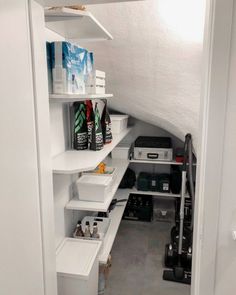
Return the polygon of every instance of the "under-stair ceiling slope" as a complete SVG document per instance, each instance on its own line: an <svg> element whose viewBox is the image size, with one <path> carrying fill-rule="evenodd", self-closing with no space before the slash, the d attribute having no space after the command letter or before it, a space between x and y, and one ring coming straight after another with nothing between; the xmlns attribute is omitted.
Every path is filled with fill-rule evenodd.
<svg viewBox="0 0 236 295"><path fill-rule="evenodd" d="M109 102L110 106L114 109L131 115L139 119L158 126L168 131L182 140L187 132L191 132L196 142L197 137L201 79L200 75L204 24L204 0L145 0L147 1L121 3L89 6L89 10L106 26L114 37L113 41L81 44L94 51L96 68L106 71L108 92L114 93L114 99Z"/></svg>

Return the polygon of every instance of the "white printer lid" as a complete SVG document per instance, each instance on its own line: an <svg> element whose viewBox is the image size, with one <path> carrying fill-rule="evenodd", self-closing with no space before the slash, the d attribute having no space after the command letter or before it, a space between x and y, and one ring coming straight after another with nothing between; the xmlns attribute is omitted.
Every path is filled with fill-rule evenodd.
<svg viewBox="0 0 236 295"><path fill-rule="evenodd" d="M63 240L61 246L57 249L56 265L56 269L58 274L60 275L74 277L86 280L88 279L90 272L101 247L101 241L86 240L80 239L67 238Z"/></svg>

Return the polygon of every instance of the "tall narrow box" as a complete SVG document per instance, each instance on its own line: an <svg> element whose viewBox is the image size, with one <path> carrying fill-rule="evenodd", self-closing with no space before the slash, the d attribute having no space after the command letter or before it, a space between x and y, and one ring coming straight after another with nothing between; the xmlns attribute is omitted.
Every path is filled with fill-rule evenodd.
<svg viewBox="0 0 236 295"><path fill-rule="evenodd" d="M53 83L53 93L58 94L70 94L74 93L81 94L85 94L85 82L87 71L87 62L88 54L87 50L75 45L68 42L55 42L51 44L52 69Z"/></svg>

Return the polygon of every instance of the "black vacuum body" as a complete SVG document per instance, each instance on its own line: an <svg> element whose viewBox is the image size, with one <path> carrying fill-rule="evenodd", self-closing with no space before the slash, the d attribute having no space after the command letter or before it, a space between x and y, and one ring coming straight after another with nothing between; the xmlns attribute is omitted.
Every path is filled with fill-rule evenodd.
<svg viewBox="0 0 236 295"><path fill-rule="evenodd" d="M182 171L182 176L181 195L179 207L179 219L177 223L176 221L176 226L172 228L171 233L171 242L166 245L165 252L165 265L168 269L163 271L163 279L170 281L187 284L191 284L191 277L192 255L192 232L193 234L192 221L189 227L185 220L185 209L186 205L185 202L186 186L187 178L190 183L191 194L192 199L194 196L193 182L192 175L192 144L191 135L187 134L185 138L184 152L184 159Z"/></svg>

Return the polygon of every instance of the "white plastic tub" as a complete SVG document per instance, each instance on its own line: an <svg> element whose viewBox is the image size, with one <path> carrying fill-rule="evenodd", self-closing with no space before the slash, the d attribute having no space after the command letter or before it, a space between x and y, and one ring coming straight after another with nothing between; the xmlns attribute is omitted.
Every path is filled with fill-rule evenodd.
<svg viewBox="0 0 236 295"><path fill-rule="evenodd" d="M101 241L97 241L85 240L66 238L61 245L57 251L56 261L57 277L58 291L58 295L76 295L80 294L85 295L97 295L98 291L98 276L99 268L98 256L100 249L101 245Z"/></svg>
<svg viewBox="0 0 236 295"><path fill-rule="evenodd" d="M129 159L130 155L130 145L124 144L120 144L113 149L111 154L112 158L117 159L127 159L125 160Z"/></svg>
<svg viewBox="0 0 236 295"><path fill-rule="evenodd" d="M128 121L128 117L130 116L126 115L110 115L111 121L111 125L112 133L117 134L121 133L123 130L127 128Z"/></svg>
<svg viewBox="0 0 236 295"><path fill-rule="evenodd" d="M108 166L104 169L107 171L103 174L97 173L97 171L95 170L83 172L82 175L86 175L101 176L108 176L112 178L112 183L114 184L116 179L117 173L117 168L113 167L108 167Z"/></svg>
<svg viewBox="0 0 236 295"><path fill-rule="evenodd" d="M111 190L112 184L112 178L109 176L89 175L84 175L78 179L76 183L79 197L79 199L85 201L104 202L108 196Z"/></svg>

